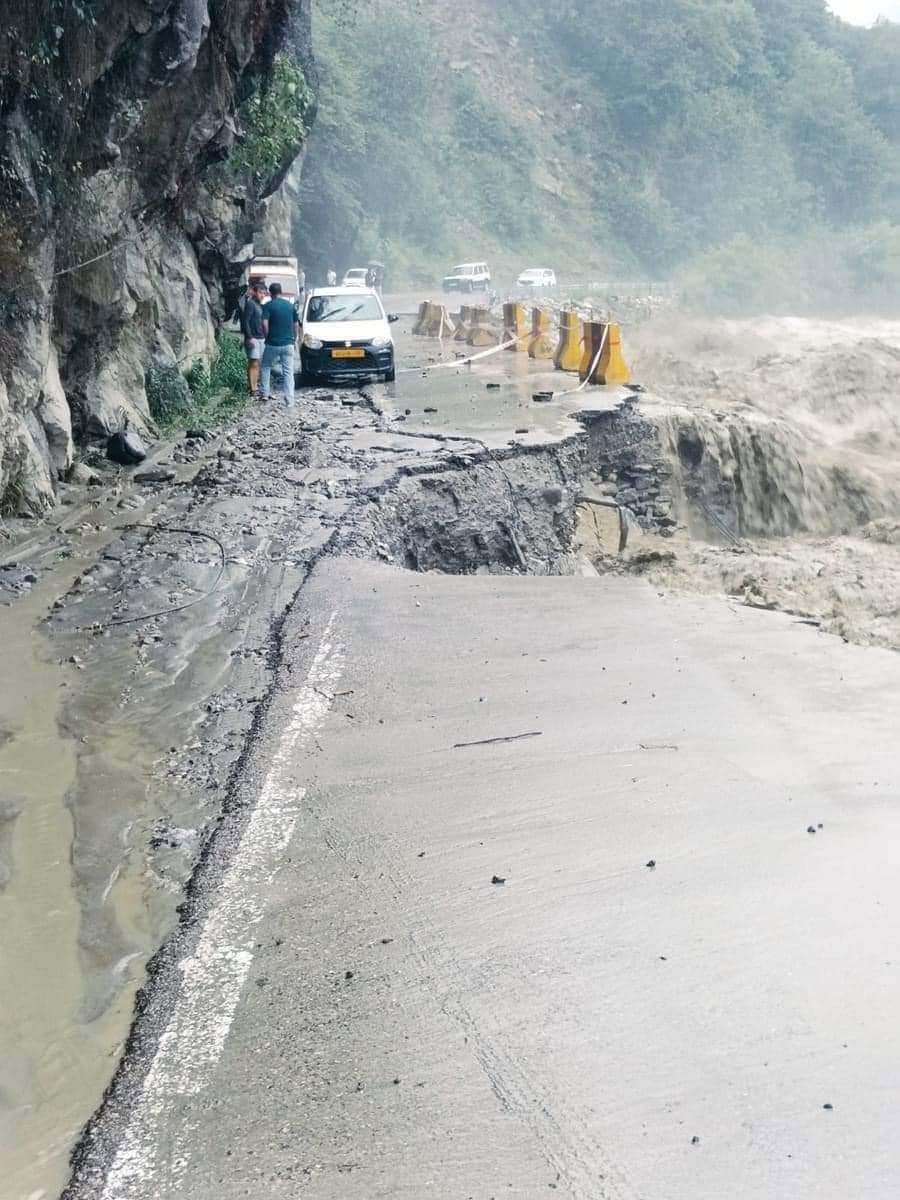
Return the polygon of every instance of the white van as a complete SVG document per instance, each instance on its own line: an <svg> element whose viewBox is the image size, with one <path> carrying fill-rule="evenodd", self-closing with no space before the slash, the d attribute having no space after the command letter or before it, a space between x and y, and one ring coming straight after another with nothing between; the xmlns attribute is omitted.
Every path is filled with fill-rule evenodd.
<svg viewBox="0 0 900 1200"><path fill-rule="evenodd" d="M297 257L273 257L258 257L253 259L248 270L248 279L263 279L268 289L274 281L281 285L282 297L297 305L300 299L299 269Z"/></svg>

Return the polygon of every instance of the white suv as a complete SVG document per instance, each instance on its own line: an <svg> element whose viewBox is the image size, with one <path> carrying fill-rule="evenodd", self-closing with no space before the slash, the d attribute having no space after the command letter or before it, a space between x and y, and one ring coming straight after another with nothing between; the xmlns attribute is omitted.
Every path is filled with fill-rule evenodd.
<svg viewBox="0 0 900 1200"><path fill-rule="evenodd" d="M455 266L450 274L443 278L443 292L458 291L471 292L475 290L487 291L491 282L491 275L487 264L482 262L460 264Z"/></svg>

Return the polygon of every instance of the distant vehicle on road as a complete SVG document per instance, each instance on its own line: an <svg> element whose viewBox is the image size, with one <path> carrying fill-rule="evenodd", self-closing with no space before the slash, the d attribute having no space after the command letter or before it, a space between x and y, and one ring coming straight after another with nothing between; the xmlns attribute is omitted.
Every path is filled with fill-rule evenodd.
<svg viewBox="0 0 900 1200"><path fill-rule="evenodd" d="M240 319L250 280L260 279L265 283L267 291L272 282L277 282L281 285L283 297L299 307L300 298L299 265L296 257L286 256L267 256L254 258L244 272L243 279L243 290L226 328L232 332L240 333Z"/></svg>
<svg viewBox="0 0 900 1200"><path fill-rule="evenodd" d="M488 265L483 262L474 262L456 265L450 274L443 278L443 292L455 291L470 292L477 290L487 291L491 282L491 275Z"/></svg>
<svg viewBox="0 0 900 1200"><path fill-rule="evenodd" d="M307 294L302 318L301 363L301 383L312 383L319 379L331 379L350 376L376 375L391 383L395 378L394 345L389 325L398 318L387 315L377 292L355 286L315 289Z"/></svg>
<svg viewBox="0 0 900 1200"><path fill-rule="evenodd" d="M352 287L365 289L368 286L367 281L368 272L367 268L355 268L347 271L344 276L342 282L342 287Z"/></svg>
<svg viewBox="0 0 900 1200"><path fill-rule="evenodd" d="M252 260L248 272L248 279L262 278L268 289L274 281L281 285L282 296L290 302L295 304L299 303L301 291L300 286L298 261L296 257L271 257L258 257Z"/></svg>
<svg viewBox="0 0 900 1200"><path fill-rule="evenodd" d="M555 271L545 268L529 268L522 272L517 279L517 287L528 288L536 288L555 287L557 282Z"/></svg>

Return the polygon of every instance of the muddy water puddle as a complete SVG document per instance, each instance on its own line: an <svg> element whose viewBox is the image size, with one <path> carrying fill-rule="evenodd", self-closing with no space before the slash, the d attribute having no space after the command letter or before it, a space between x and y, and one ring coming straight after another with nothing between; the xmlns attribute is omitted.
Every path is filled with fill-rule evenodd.
<svg viewBox="0 0 900 1200"><path fill-rule="evenodd" d="M60 663L39 625L52 602L79 572L78 558L48 575L33 593L0 613L4 659L4 686L0 695L0 865L0 1053L0 1195L6 1200L33 1200L57 1195L66 1178L68 1153L79 1129L99 1100L113 1070L116 1050L128 1029L135 990L152 933L147 922L142 874L123 841L115 867L102 883L108 920L121 934L102 950L90 932L74 850L80 817L73 801L78 789L84 743L67 731L62 717L69 695L80 690L81 674L76 663ZM96 756L106 762L129 763L129 775L140 777L144 755L129 729L108 721ZM91 784L107 808L129 809L139 798L122 795L121 779L112 787L117 771L100 770ZM146 806L146 784L132 785Z"/></svg>

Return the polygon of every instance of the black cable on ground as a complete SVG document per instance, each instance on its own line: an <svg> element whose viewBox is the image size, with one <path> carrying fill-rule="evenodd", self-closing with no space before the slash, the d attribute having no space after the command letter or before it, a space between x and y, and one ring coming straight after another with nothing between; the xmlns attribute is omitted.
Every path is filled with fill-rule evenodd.
<svg viewBox="0 0 900 1200"><path fill-rule="evenodd" d="M219 549L221 560L218 572L212 586L201 595L187 602L161 610L129 617L120 618L100 623L106 627L114 627L148 620L181 612L202 602L215 592L224 573L227 560L226 550L221 540L215 535L194 529L154 525L143 523L131 523L123 528L140 528L149 529L155 532L170 533L203 538L213 542Z"/></svg>

